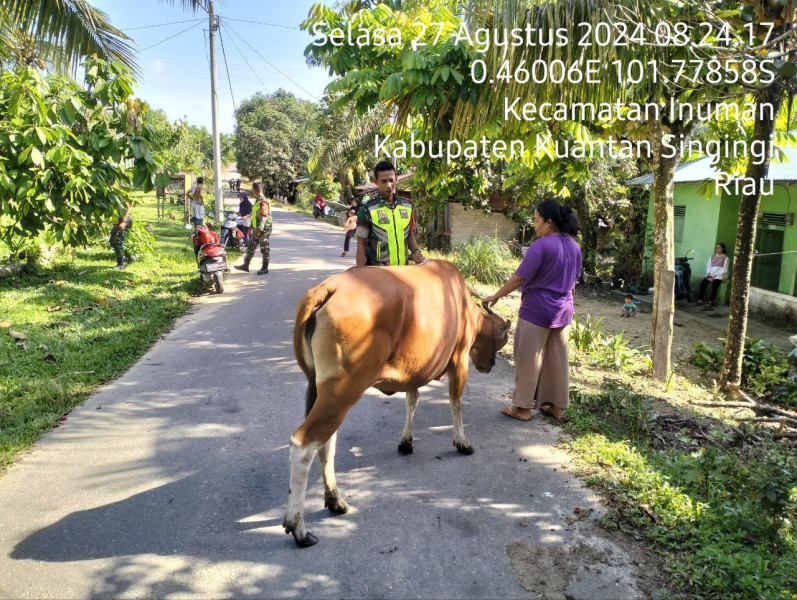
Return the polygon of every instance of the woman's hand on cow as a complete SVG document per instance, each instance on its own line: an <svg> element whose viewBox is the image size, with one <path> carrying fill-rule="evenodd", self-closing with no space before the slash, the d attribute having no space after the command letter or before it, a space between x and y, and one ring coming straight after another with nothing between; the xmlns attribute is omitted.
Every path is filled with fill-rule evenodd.
<svg viewBox="0 0 797 600"><path fill-rule="evenodd" d="M494 305L500 298L497 294L493 294L493 295L487 297L482 300L482 306L486 309L490 308L490 306Z"/></svg>

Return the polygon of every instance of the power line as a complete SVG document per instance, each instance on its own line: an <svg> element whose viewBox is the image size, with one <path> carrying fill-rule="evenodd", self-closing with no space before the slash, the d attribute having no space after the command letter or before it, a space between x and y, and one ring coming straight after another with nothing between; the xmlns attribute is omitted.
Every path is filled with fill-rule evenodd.
<svg viewBox="0 0 797 600"><path fill-rule="evenodd" d="M260 78L258 74L251 65L241 51L234 39L235 38L230 38L234 46L239 53L239 54L250 69L263 88L267 90L267 87Z"/></svg>
<svg viewBox="0 0 797 600"><path fill-rule="evenodd" d="M204 21L204 19L194 19L192 20L187 20L165 23L155 24L142 26L130 27L125 28L123 27L119 29L126 31L159 27L177 24L191 23L199 21Z"/></svg>
<svg viewBox="0 0 797 600"><path fill-rule="evenodd" d="M198 22L193 25L175 34L156 43L142 49L139 51L142 52L148 50L163 43L172 39L192 29L193 29L201 24L201 22Z"/></svg>
<svg viewBox="0 0 797 600"><path fill-rule="evenodd" d="M249 48L251 50L267 64L273 69L282 75L297 87L312 97L321 102L321 99L311 92L304 88L289 76L274 65L264 57L233 29L227 24L228 29L236 36L240 38Z"/></svg>
<svg viewBox="0 0 797 600"><path fill-rule="evenodd" d="M252 24L262 25L280 28L295 30L299 30L300 28L294 26L290 26L284 25L257 21L247 20L227 17L223 17L228 20Z"/></svg>
<svg viewBox="0 0 797 600"><path fill-rule="evenodd" d="M223 39L222 33L221 32L223 28L219 27L219 37L221 44L222 50L228 82L229 87L234 109L237 113L237 108L233 93L230 76Z"/></svg>

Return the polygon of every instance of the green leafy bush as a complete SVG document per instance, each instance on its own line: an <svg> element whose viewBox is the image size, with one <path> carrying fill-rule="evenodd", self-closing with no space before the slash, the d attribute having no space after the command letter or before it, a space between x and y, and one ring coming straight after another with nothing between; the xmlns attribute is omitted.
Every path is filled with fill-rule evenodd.
<svg viewBox="0 0 797 600"><path fill-rule="evenodd" d="M149 254L154 250L155 244L155 238L147 228L147 224L134 220L125 240L125 250L128 255L135 257L139 259L145 255Z"/></svg>
<svg viewBox="0 0 797 600"><path fill-rule="evenodd" d="M583 352L588 352L596 346L598 340L602 335L603 327L601 324L603 317L594 320L592 316L587 315L586 321L582 323L577 313L574 313L573 320L570 331L570 339L574 344L577 350Z"/></svg>
<svg viewBox="0 0 797 600"><path fill-rule="evenodd" d="M742 387L746 392L758 396L769 395L772 400L788 403L797 402L797 385L788 380L789 366L788 358L780 349L757 338L745 340L742 373ZM724 353L726 342L725 338L719 338L722 346L716 347L700 342L696 345L691 360L705 371L719 371L724 363Z"/></svg>
<svg viewBox="0 0 797 600"><path fill-rule="evenodd" d="M507 244L497 239L483 236L479 236L467 241L456 244L452 250L451 260L466 277L472 277L484 284L493 285L503 284L514 272L517 266L517 260L513 257Z"/></svg>

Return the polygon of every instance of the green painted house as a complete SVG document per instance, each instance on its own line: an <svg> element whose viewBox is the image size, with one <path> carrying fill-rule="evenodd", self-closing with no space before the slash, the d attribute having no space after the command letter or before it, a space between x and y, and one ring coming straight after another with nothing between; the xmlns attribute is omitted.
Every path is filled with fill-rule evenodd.
<svg viewBox="0 0 797 600"><path fill-rule="evenodd" d="M793 321L797 321L797 227L794 222L797 209L797 148L782 148L787 160L771 164L767 181L762 185L763 191L759 212L755 246L756 254L753 264L750 304L752 309L775 315L790 315ZM725 243L732 264L741 194L743 190L744 180L729 180L710 165L708 157L679 165L674 177L674 218L675 256L685 256L691 249L693 253L691 286L694 292L705 275L705 268L716 243ZM649 185L653 183L653 174L648 174L629 181L629 185ZM710 200L697 192L705 180L715 189ZM648 227L654 226L652 189L648 213ZM727 283L720 289L720 299L727 303L729 299L729 287Z"/></svg>

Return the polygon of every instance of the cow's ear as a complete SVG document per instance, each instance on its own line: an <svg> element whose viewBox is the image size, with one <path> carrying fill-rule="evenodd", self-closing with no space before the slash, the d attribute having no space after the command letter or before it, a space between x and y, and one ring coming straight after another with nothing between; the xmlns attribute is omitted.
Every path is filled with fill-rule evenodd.
<svg viewBox="0 0 797 600"><path fill-rule="evenodd" d="M501 329L502 332L507 331L509 331L511 327L511 320L506 320L502 326Z"/></svg>

